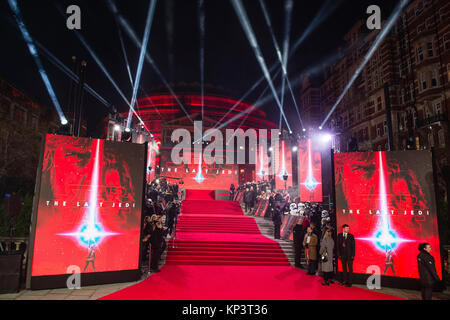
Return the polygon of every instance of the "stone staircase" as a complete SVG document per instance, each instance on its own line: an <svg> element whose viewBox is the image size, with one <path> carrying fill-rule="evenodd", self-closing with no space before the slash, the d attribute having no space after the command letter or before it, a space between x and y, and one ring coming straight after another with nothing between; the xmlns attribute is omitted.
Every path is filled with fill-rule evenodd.
<svg viewBox="0 0 450 320"><path fill-rule="evenodd" d="M245 215L254 217L256 223L261 233L262 234L267 237L278 242L283 250L291 265L294 266L295 264L295 253L293 241L287 240L281 240L283 239L278 240L274 239L274 228L272 220L268 220L263 217L256 217L251 214L247 214ZM301 260L301 265L306 269L306 261L303 250ZM244 211L245 205L241 203L242 210Z"/></svg>

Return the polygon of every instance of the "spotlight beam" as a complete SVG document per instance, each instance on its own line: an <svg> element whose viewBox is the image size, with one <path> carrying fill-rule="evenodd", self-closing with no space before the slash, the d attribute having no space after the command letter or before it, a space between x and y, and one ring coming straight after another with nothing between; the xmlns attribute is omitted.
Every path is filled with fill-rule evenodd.
<svg viewBox="0 0 450 320"><path fill-rule="evenodd" d="M299 110L287 73L287 66L289 47L290 29L291 23L291 19L293 4L292 0L286 0L285 5L286 16L285 23L285 36L283 42L283 54L282 54L279 46L275 36L273 30L270 18L264 0L259 0L259 2L263 12L267 26L270 32L271 36L276 52L279 61L283 72L282 84L280 97L281 101L281 107L284 114L285 84L286 82L289 87L291 97L294 103L299 120L303 129L304 127L303 123ZM283 114L280 112L279 128L281 129L282 120Z"/></svg>
<svg viewBox="0 0 450 320"><path fill-rule="evenodd" d="M250 114L251 113L247 113L244 118L240 123L236 130L235 130L233 134L227 142L226 144L228 145L229 143L234 137L236 133L237 129L239 129L243 124L249 116ZM260 95L256 101L258 101L265 93L269 88L267 85L266 87Z"/></svg>
<svg viewBox="0 0 450 320"><path fill-rule="evenodd" d="M138 48L141 48L141 44L135 32L131 27L127 20L120 14L113 0L108 0L109 8L116 16L121 26L127 35ZM175 100L192 124L193 121L189 114L181 103L176 95L161 72L152 58L147 51L145 54L145 60L150 63L152 67L168 90L171 95Z"/></svg>
<svg viewBox="0 0 450 320"><path fill-rule="evenodd" d="M144 125L145 128L148 132L148 129L146 128L144 123L138 114L131 105L130 103L125 96L116 83L107 70L95 52L90 46L82 35L75 29L74 28L74 32L76 36L86 49L94 60L98 66L102 71L119 94L126 103L128 105L129 105L132 110L132 111L136 116L142 125ZM61 4L56 3L55 5L62 16L64 17L65 15L60 5Z"/></svg>
<svg viewBox="0 0 450 320"><path fill-rule="evenodd" d="M200 69L201 97L201 114L203 120L204 112L204 54L205 50L204 46L205 34L205 17L204 0L198 0L198 8L199 20L200 42Z"/></svg>
<svg viewBox="0 0 450 320"><path fill-rule="evenodd" d="M301 35L301 41L297 40L294 46L290 49L289 54L290 58L296 51L300 45L319 24L317 21L321 22L325 20L342 2L342 0L328 0L321 8L314 18L307 30ZM241 99L241 102L248 95L264 80L264 76L261 76L249 90L244 95ZM227 113L218 123L219 123L231 112L232 112L237 105L233 106ZM275 63L269 68L271 73L279 63ZM267 98L263 98L263 102L260 104L266 103ZM321 64L316 66L316 69L319 69L321 66ZM276 74L277 74L282 70L279 69ZM331 61L335 61L334 59Z"/></svg>
<svg viewBox="0 0 450 320"><path fill-rule="evenodd" d="M117 20L116 16L114 16L115 18L116 27L117 29L120 42L122 51L126 65L127 70L131 86L133 89L133 81L131 73L131 71L129 63L128 58L125 47L122 31Z"/></svg>
<svg viewBox="0 0 450 320"><path fill-rule="evenodd" d="M252 48L259 63L265 77L269 85L276 102L290 131L291 129L288 121L282 109L282 107L275 90L273 83L271 79L270 74L262 54L249 20L244 7L243 6L241 0L230 0L235 10L241 24Z"/></svg>
<svg viewBox="0 0 450 320"><path fill-rule="evenodd" d="M141 50L137 69L134 82L133 93L130 106L130 110L128 114L127 124L127 128L130 128L131 124L132 115L132 111L136 103L136 99L141 77L143 67L144 57L146 52L151 30L155 9L156 4L157 0L151 0L147 14L146 25L142 42Z"/></svg>
<svg viewBox="0 0 450 320"><path fill-rule="evenodd" d="M216 129L216 128L220 129L238 119L246 114L247 114L247 117L254 110L258 108L258 107L254 108L253 106L244 112L241 112L236 115L239 117L233 117L234 120L225 122L224 124L220 124L227 116L229 114L235 109L237 105L243 101L262 81L263 83L264 77L262 77L256 82L255 82L253 86L236 102L218 122L214 125L212 129ZM209 133L205 133L205 134L202 138L195 141L194 143L197 143L204 139L210 135ZM274 76L274 79L280 73L281 69L280 68ZM258 100L260 99L259 97L256 103L257 104L259 105ZM264 92L266 91L268 87L264 90ZM272 96L270 96L271 100Z"/></svg>
<svg viewBox="0 0 450 320"><path fill-rule="evenodd" d="M334 12L339 6L342 2L342 0L327 0L322 6L316 14L311 22L307 28L295 42L288 56L292 56L298 48L314 30Z"/></svg>
<svg viewBox="0 0 450 320"><path fill-rule="evenodd" d="M66 66L47 49L42 45L39 41L35 40L35 43L39 51L41 51L48 60L50 62L64 73L70 78L77 83L79 82L79 77L70 69ZM102 97L93 89L89 85L85 83L84 85L84 89L103 104L108 107L112 105Z"/></svg>
<svg viewBox="0 0 450 320"><path fill-rule="evenodd" d="M324 126L343 98L355 81L367 63L371 58L379 46L391 29L401 13L406 6L410 0L401 0L389 18L387 22L377 36L374 42L365 56L362 62L353 75L350 80L325 118L319 127L324 127Z"/></svg>
<svg viewBox="0 0 450 320"><path fill-rule="evenodd" d="M67 124L68 121L63 112L60 105L50 81L46 72L43 66L32 38L22 18L20 9L16 0L8 0L9 5L13 13L18 26L26 43L29 51L31 55L34 60L46 88L51 99L63 125Z"/></svg>

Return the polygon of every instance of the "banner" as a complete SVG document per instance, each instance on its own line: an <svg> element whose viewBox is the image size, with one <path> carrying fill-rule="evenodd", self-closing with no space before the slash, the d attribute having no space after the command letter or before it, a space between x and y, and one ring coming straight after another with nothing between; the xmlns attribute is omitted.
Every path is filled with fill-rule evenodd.
<svg viewBox="0 0 450 320"><path fill-rule="evenodd" d="M387 152L382 151L362 153L345 153L335 154L336 208L337 224L340 233L343 224L348 224L355 238L356 250L353 268L355 273L367 273L367 268L371 266L379 266L382 275L412 278L419 278L417 266L418 245L425 242L429 243L432 249L431 253L435 258L438 275L442 276L441 269L436 206L431 153L426 151L409 151ZM392 266L385 261L393 260Z"/></svg>
<svg viewBox="0 0 450 320"><path fill-rule="evenodd" d="M136 270L139 266L140 229L144 176L146 158L144 145L56 135L47 135L45 145L39 197L36 218L31 277L69 274L68 266L78 266L83 273L130 270Z"/></svg>
<svg viewBox="0 0 450 320"><path fill-rule="evenodd" d="M172 182L180 181L180 177L183 181L183 188L187 189L204 190L228 190L233 183L236 187L238 184L238 172L237 165L219 164L214 163L209 165L200 158L201 164L196 159L194 162L194 153L191 153L192 160L190 164L183 164L177 165L171 161L171 154L167 151L160 152L160 176L165 178ZM178 178L174 180L170 178Z"/></svg>
<svg viewBox="0 0 450 320"><path fill-rule="evenodd" d="M322 202L322 172L321 155L320 150L317 150L312 143L311 139L300 141L298 151L298 162L300 201L305 202Z"/></svg>
<svg viewBox="0 0 450 320"><path fill-rule="evenodd" d="M292 170L292 152L289 143L283 140L281 144L279 155L276 159L277 168L275 177L276 187L277 190L284 190L293 185ZM286 183L283 177L286 174L288 177Z"/></svg>

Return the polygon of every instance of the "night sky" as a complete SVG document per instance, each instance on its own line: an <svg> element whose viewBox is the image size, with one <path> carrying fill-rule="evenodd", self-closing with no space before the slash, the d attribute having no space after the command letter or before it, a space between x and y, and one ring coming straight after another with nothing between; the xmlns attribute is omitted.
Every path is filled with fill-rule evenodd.
<svg viewBox="0 0 450 320"><path fill-rule="evenodd" d="M132 90L121 49L117 29L113 15L109 10L105 0L64 1L19 0L19 5L26 25L32 36L42 44L65 64L69 66L73 55L88 62L86 82L98 92L102 97L122 111L128 110L125 103L98 67L73 32L66 28L66 18L61 15L54 3L59 3L63 9L73 4L80 5L82 13L82 34L100 58L127 98L131 100ZM205 38L205 82L225 87L234 97L240 98L263 74L252 50L230 1L226 0L205 0L206 15ZM149 43L148 50L168 81L200 82L198 0L158 0ZM356 21L367 18L366 9L369 5L376 4L382 8L382 19L386 19L397 1L353 0L332 0L327 3L340 3L324 22L316 28L288 61L288 72L292 82L303 71L332 55L343 42L343 36ZM0 30L1 38L0 61L0 76L33 99L49 107L53 107L46 90L14 19L6 0L0 0ZM277 61L274 47L258 0L242 0L268 67ZM306 1L294 0L290 42L291 46L301 35L326 1ZM116 0L119 10L128 21L141 39L144 31L149 0ZM63 109L66 103L69 83L67 76L40 55ZM265 0L276 37L281 48L284 35L284 0ZM107 108L90 95L85 93L84 104L87 114L89 134L93 134L97 122L107 114ZM145 64L141 80L141 88L148 92L154 86L160 86L162 82L149 64ZM139 51L124 33L125 44L133 77L136 71ZM278 122L279 114L278 108L273 100L262 107L274 122ZM289 101L286 112L293 128L298 128L296 112ZM170 74L168 57L170 52L169 39L173 41L174 63L174 75ZM171 19L167 7L173 6L173 34L167 33L167 22ZM266 86L266 81L246 100L252 104ZM274 83L278 87L281 81L278 77ZM298 100L299 88L295 87L295 92Z"/></svg>

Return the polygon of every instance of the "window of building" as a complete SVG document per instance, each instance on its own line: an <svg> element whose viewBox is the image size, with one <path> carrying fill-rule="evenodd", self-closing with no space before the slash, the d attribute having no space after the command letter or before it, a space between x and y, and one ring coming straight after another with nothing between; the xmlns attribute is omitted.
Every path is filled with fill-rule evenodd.
<svg viewBox="0 0 450 320"><path fill-rule="evenodd" d="M381 129L379 125L376 125L376 136L379 137L381 136Z"/></svg>
<svg viewBox="0 0 450 320"><path fill-rule="evenodd" d="M424 109L425 118L430 118L431 115L429 109L428 110L427 106L425 106Z"/></svg>
<svg viewBox="0 0 450 320"><path fill-rule="evenodd" d="M432 133L429 133L428 136L428 141L430 148L433 147L434 147L434 138Z"/></svg>
<svg viewBox="0 0 450 320"><path fill-rule="evenodd" d="M419 34L423 32L424 30L424 24L420 24L417 28L417 33Z"/></svg>
<svg viewBox="0 0 450 320"><path fill-rule="evenodd" d="M417 135L415 139L416 145L416 150L420 150L420 137L418 136Z"/></svg>
<svg viewBox="0 0 450 320"><path fill-rule="evenodd" d="M426 21L426 27L429 31L430 30L433 28L433 18L428 18Z"/></svg>
<svg viewBox="0 0 450 320"><path fill-rule="evenodd" d="M423 11L423 4L424 3L420 2L419 3L415 9L415 15L417 16L421 15L421 14Z"/></svg>
<svg viewBox="0 0 450 320"><path fill-rule="evenodd" d="M32 116L31 119L30 127L35 130L39 129L38 128L38 118L36 116Z"/></svg>
<svg viewBox="0 0 450 320"><path fill-rule="evenodd" d="M443 40L444 50L449 50L450 48L450 33L449 35L448 33L443 36Z"/></svg>
<svg viewBox="0 0 450 320"><path fill-rule="evenodd" d="M442 108L440 100L439 102L435 103L435 111L436 115L438 115L442 113Z"/></svg>
<svg viewBox="0 0 450 320"><path fill-rule="evenodd" d="M433 57L434 54L433 49L433 44L432 42L428 42L427 45L427 53L428 57Z"/></svg>
<svg viewBox="0 0 450 320"><path fill-rule="evenodd" d="M414 85L412 82L410 85L409 96L410 94L410 100L413 100L414 98Z"/></svg>
<svg viewBox="0 0 450 320"><path fill-rule="evenodd" d="M432 70L431 72L430 70L431 86L432 87L436 87L438 85L437 76L436 70Z"/></svg>
<svg viewBox="0 0 450 320"><path fill-rule="evenodd" d="M423 60L424 58L423 53L422 46L419 45L417 48L417 52L418 62L424 61Z"/></svg>
<svg viewBox="0 0 450 320"><path fill-rule="evenodd" d="M423 71L421 74L421 86L422 90L426 90L427 89L427 85L425 73Z"/></svg>
<svg viewBox="0 0 450 320"><path fill-rule="evenodd" d="M405 102L405 90L403 87L401 90L401 104L404 104Z"/></svg>
<svg viewBox="0 0 450 320"><path fill-rule="evenodd" d="M385 119L383 122L383 131L384 129L383 135L386 135L388 131L387 125L387 121Z"/></svg>
<svg viewBox="0 0 450 320"><path fill-rule="evenodd" d="M379 112L382 108L383 107L382 100L381 96L377 98L377 109Z"/></svg>
<svg viewBox="0 0 450 320"><path fill-rule="evenodd" d="M446 12L445 8L441 8L439 11L440 18L440 22L444 22L446 17Z"/></svg>
<svg viewBox="0 0 450 320"><path fill-rule="evenodd" d="M439 146L444 147L445 147L445 136L444 129L440 129L438 132L438 140Z"/></svg>

